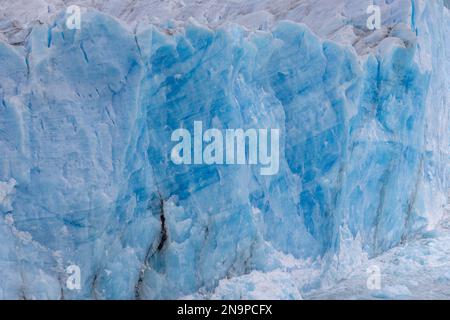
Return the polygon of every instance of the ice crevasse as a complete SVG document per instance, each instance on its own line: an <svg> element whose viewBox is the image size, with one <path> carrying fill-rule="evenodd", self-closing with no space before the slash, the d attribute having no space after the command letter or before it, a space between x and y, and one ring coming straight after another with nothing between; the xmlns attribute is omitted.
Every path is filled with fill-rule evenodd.
<svg viewBox="0 0 450 320"><path fill-rule="evenodd" d="M94 10L85 11L81 30L67 30L63 12L52 25L34 25L23 47L0 42L0 279L0 298L99 299L157 299L190 297L217 297L216 289L226 286L227 298L245 297L254 287L253 278L280 276L286 287L279 291L279 298L299 298L302 293L338 278L362 256L373 257L435 228L444 216L449 186L449 156L450 28L449 11L442 1L412 1L403 23L397 23L369 54L359 55L353 47L317 37L306 25L282 20L266 31L249 31L234 23L213 29L191 22L182 29L152 27L133 33L112 17ZM261 176L256 166L176 166L170 160L171 132L180 127L191 129L195 120L211 128L280 128L280 170L275 176ZM297 279L279 271L289 260L321 264L318 269ZM65 286L67 265L79 265L82 281L80 290L70 290ZM223 279L242 279L224 284Z"/></svg>

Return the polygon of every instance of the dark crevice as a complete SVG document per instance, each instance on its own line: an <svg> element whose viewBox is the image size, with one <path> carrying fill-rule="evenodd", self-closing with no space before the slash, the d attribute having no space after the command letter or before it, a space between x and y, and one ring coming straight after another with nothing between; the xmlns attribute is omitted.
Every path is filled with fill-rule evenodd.
<svg viewBox="0 0 450 320"><path fill-rule="evenodd" d="M30 52L27 52L25 58L25 62L27 70L27 78L29 81L30 77Z"/></svg>
<svg viewBox="0 0 450 320"><path fill-rule="evenodd" d="M25 44L25 41L21 41L17 42L13 42L12 41L11 46L22 46L22 48Z"/></svg>
<svg viewBox="0 0 450 320"><path fill-rule="evenodd" d="M82 41L80 41L80 50L82 51L83 57L86 63L89 64L89 60L88 56L84 47L84 45Z"/></svg>
<svg viewBox="0 0 450 320"><path fill-rule="evenodd" d="M28 300L25 293L25 289L23 287L20 289L19 300Z"/></svg>
<svg viewBox="0 0 450 320"><path fill-rule="evenodd" d="M52 30L53 32L53 30L56 26L56 24L54 24L48 28L47 33L47 47L50 48L52 44L53 38Z"/></svg>
<svg viewBox="0 0 450 320"><path fill-rule="evenodd" d="M142 294L142 287L146 271L149 267L149 260L153 258L155 255L160 253L165 247L168 238L168 234L166 225L166 221L164 205L165 201L158 191L159 211L161 226L159 241L155 251L153 243L147 249L145 257L140 269L139 276L138 280L135 286L135 299L140 301Z"/></svg>
<svg viewBox="0 0 450 320"><path fill-rule="evenodd" d="M63 281L60 275L58 277L58 282L60 286L60 300L65 300L64 289L63 285Z"/></svg>
<svg viewBox="0 0 450 320"><path fill-rule="evenodd" d="M20 278L21 276L22 283L20 287L19 298L19 300L28 300L26 293L25 280L24 276L21 270L20 274Z"/></svg>
<svg viewBox="0 0 450 320"><path fill-rule="evenodd" d="M136 35L135 34L134 39L136 44L140 59L142 60L140 61L143 61L143 57L141 48L139 42L139 41Z"/></svg>
<svg viewBox="0 0 450 320"><path fill-rule="evenodd" d="M93 296L95 300L98 300L98 297L96 289L98 277L98 270L94 275L91 286L92 297Z"/></svg>
<svg viewBox="0 0 450 320"><path fill-rule="evenodd" d="M164 206L164 201L160 196L160 216L161 226L160 241L157 248L157 252L159 252L163 249L167 239L167 230L165 221L166 221L165 217Z"/></svg>

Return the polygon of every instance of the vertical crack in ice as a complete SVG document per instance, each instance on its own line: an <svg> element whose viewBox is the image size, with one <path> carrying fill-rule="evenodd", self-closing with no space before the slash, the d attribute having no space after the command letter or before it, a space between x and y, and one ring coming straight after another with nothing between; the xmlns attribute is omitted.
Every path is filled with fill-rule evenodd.
<svg viewBox="0 0 450 320"><path fill-rule="evenodd" d="M93 277L93 279L91 283L91 293L94 299L97 300L98 300L97 286L98 276L99 271L96 271Z"/></svg>
<svg viewBox="0 0 450 320"><path fill-rule="evenodd" d="M61 275L58 275L58 281L60 288L60 300L65 300L65 296L64 291L63 281Z"/></svg>
<svg viewBox="0 0 450 320"><path fill-rule="evenodd" d="M140 59L142 60L143 56L142 54L142 50L138 41L137 36L138 35L134 35L134 40L136 44L138 51Z"/></svg>
<svg viewBox="0 0 450 320"><path fill-rule="evenodd" d="M374 223L373 247L373 250L372 255L375 256L378 254L378 241L379 225L380 225L383 212L384 208L384 202L386 194L386 192L387 182L391 174L392 166L390 163L383 173L381 180L382 185L381 186L379 194L379 200L375 218Z"/></svg>
<svg viewBox="0 0 450 320"><path fill-rule="evenodd" d="M50 48L52 44L53 37L52 33L54 28L56 27L56 23L54 23L54 24L48 27L47 32L47 48Z"/></svg>
<svg viewBox="0 0 450 320"><path fill-rule="evenodd" d="M145 257L140 269L139 273L139 277L135 286L135 299L140 300L142 296L142 292L146 270L150 267L149 262L155 255L159 253L164 249L168 236L166 224L166 219L165 215L164 202L165 202L160 192L158 192L159 210L160 223L161 223L160 235L158 244L155 251L153 243L151 243L146 251Z"/></svg>
<svg viewBox="0 0 450 320"><path fill-rule="evenodd" d="M84 45L83 41L80 41L80 48L82 52L83 56L83 57L87 64L89 64L89 60L88 56L84 47Z"/></svg>
<svg viewBox="0 0 450 320"><path fill-rule="evenodd" d="M424 159L422 154L420 161L417 172L417 176L415 185L408 203L405 220L404 229L403 233L401 237L401 244L405 243L409 235L408 233L412 219L412 215L415 205L419 189L420 184L422 180L423 172Z"/></svg>
<svg viewBox="0 0 450 320"><path fill-rule="evenodd" d="M415 14L416 16L415 0L411 0L411 30L417 34L416 21L416 19Z"/></svg>
<svg viewBox="0 0 450 320"><path fill-rule="evenodd" d="M161 224L160 241L157 247L157 251L159 252L163 249L168 237L167 234L166 221L164 209L164 201L160 194L160 220Z"/></svg>

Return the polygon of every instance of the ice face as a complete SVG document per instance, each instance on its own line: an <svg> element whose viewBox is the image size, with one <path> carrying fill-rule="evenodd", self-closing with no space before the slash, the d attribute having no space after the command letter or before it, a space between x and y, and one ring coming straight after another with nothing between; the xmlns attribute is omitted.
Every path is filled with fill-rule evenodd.
<svg viewBox="0 0 450 320"><path fill-rule="evenodd" d="M198 295L202 297L230 297L230 292L245 290L245 285L223 279L239 277L250 284L272 276L289 286L292 278L276 271L289 260L317 262L321 266L296 284L302 290L308 290L301 281L319 286L352 265L359 256L373 257L436 226L444 212L449 174L449 13L441 1L410 1L407 12L393 10L389 36L374 33L364 43L375 43L371 51L338 43L305 25L289 21L277 21L265 31L249 31L236 24L211 28L192 22L174 29L153 27L133 33L109 16L90 9L83 13L81 30L67 30L63 12L49 25L34 25L22 48L0 42L0 260L0 298L92 298L159 299ZM193 132L195 120L210 128L275 128L280 130L280 161L277 175L263 177L255 166L176 165L170 160L172 132L181 127ZM80 266L81 290L69 290L66 285L68 265ZM291 287L282 298L300 298L301 292Z"/></svg>

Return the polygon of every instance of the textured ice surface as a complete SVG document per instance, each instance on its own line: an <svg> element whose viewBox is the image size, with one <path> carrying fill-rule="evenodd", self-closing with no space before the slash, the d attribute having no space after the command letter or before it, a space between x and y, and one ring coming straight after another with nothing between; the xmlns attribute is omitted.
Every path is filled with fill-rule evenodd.
<svg viewBox="0 0 450 320"><path fill-rule="evenodd" d="M93 8L118 18L133 30L144 28L151 23L161 27L182 28L192 19L206 25L214 28L231 23L236 23L251 30L270 30L279 20L287 20L304 23L315 33L323 38L354 46L361 53L369 52L385 37L394 33L398 33L399 28L407 31L413 17L414 0L273 0L163 0L64 0L18 0L14 1L0 0L1 14L0 33L12 44L22 44L33 26L45 23L51 24L55 16L72 4ZM380 30L371 31L366 28L367 15L366 10L371 3L380 6L381 10L382 25ZM394 25L397 31L391 30ZM435 2L441 0L431 0Z"/></svg>
<svg viewBox="0 0 450 320"><path fill-rule="evenodd" d="M438 232L425 235L423 239L412 241L404 245L392 249L373 259L366 262L351 272L345 280L328 288L309 293L305 298L310 299L446 299L450 299L450 262L448 258L450 254L450 226L447 222L447 226ZM379 266L381 275L380 288L369 290L367 286L368 275L367 270L372 266Z"/></svg>
<svg viewBox="0 0 450 320"><path fill-rule="evenodd" d="M136 28L135 32L113 17L90 9L83 13L81 30L67 30L61 4L42 1L2 4L2 34L7 41L0 44L0 298L140 298L155 299L188 297L205 298L299 298L348 278L352 271L394 247L406 243L436 228L444 216L449 184L449 12L440 1L383 1L384 29L371 33L364 29L366 5L357 5L360 1L318 1L315 7L303 0L290 7L286 2L224 2L224 20L243 24L260 19L271 22L265 27L244 28L238 24L220 23L221 19L207 16L218 12L207 0L210 9L202 11L189 1L179 10L160 9L171 13L155 15L143 1L121 9L125 2L106 2L97 8L130 23L143 19L140 14L186 22ZM180 127L191 129L195 120L216 128L279 128L282 136L279 175L262 177L258 168L243 166L177 166L170 162L171 132ZM82 277L81 291L67 289L65 268L73 263L81 267ZM391 292L408 295L406 284L392 284ZM205 25L187 21L184 11ZM264 11L255 18L250 15L260 7ZM11 28L10 16L19 19ZM42 25L34 17L42 14ZM33 20L31 29L22 27Z"/></svg>

